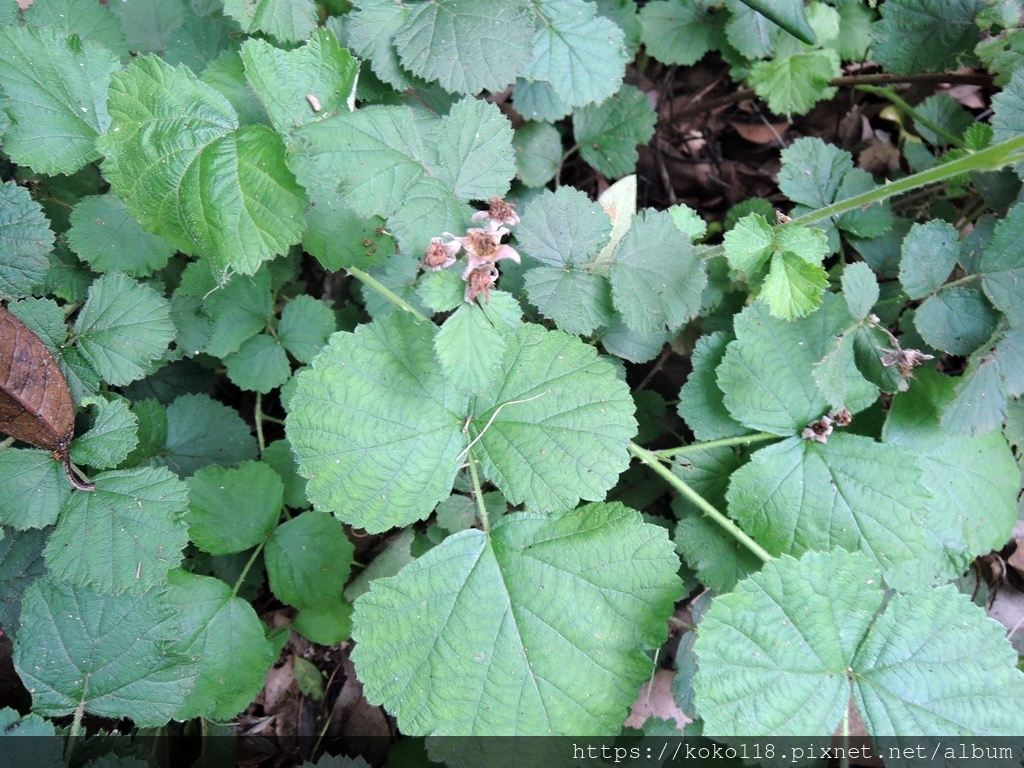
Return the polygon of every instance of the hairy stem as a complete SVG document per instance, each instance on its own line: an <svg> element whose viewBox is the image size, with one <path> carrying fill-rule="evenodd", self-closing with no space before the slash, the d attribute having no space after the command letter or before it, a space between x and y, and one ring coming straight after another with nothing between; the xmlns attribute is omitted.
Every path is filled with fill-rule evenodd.
<svg viewBox="0 0 1024 768"><path fill-rule="evenodd" d="M629 446L629 451L648 466L738 541L742 544L763 562L768 562L774 558L755 541L724 514L718 510L680 478L662 464L659 456L631 442Z"/></svg>
<svg viewBox="0 0 1024 768"><path fill-rule="evenodd" d="M660 459L668 459L680 455L696 453L721 447L749 444L774 439L780 439L779 435L767 433L755 433L734 437L670 448L651 452Z"/></svg>
<svg viewBox="0 0 1024 768"><path fill-rule="evenodd" d="M392 291L375 278L357 267L349 267L345 270L365 285L381 295L401 309L411 314L421 322L429 322L429 318L426 317L410 304Z"/></svg>
<svg viewBox="0 0 1024 768"><path fill-rule="evenodd" d="M475 501L479 518L484 532L490 532L490 528L489 515L483 497L482 485L480 481L476 460L471 451L469 451L467 457L473 491Z"/></svg>

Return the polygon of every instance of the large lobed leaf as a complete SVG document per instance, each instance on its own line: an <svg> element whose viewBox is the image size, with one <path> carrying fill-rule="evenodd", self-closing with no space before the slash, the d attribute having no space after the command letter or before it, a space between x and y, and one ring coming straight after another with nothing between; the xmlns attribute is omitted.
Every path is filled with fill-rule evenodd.
<svg viewBox="0 0 1024 768"><path fill-rule="evenodd" d="M567 509L583 499L599 500L627 465L626 444L635 432L634 407L627 388L608 363L598 359L593 348L564 333L524 324L504 338L508 346L490 385L476 397L466 396L463 383L449 382L434 357L435 327L395 313L349 333L336 333L309 370L298 374L286 427L302 474L309 478L308 494L318 508L332 511L348 523L375 531L406 525L427 515L448 493L470 440L486 474L511 501L539 510Z"/></svg>
<svg viewBox="0 0 1024 768"><path fill-rule="evenodd" d="M993 696L1012 700L1024 694L1024 675L1016 669L1016 656L1004 636L1004 629L952 586L895 595L883 606L884 595L876 567L861 554L837 550L808 554L798 560L785 556L766 565L763 570L740 583L734 592L718 597L703 619L695 649L700 665L694 683L698 707L709 735L812 736L833 733L845 713L852 693L869 734L874 736L919 735L1016 735L1024 729L1024 721L1018 708L992 706Z"/></svg>
<svg viewBox="0 0 1024 768"><path fill-rule="evenodd" d="M551 516L525 513L504 516L488 533L472 529L450 537L392 578L377 580L356 603L353 659L370 700L382 703L395 715L403 732L413 735L616 735L639 684L653 670L642 649L658 646L665 638L665 619L681 589L676 571L678 563L664 529L643 523L638 513L619 504L594 504Z"/></svg>

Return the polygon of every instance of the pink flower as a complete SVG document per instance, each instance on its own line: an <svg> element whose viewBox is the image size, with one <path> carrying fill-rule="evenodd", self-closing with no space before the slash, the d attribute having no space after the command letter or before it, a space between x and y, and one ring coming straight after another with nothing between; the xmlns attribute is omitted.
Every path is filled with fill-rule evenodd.
<svg viewBox="0 0 1024 768"><path fill-rule="evenodd" d="M486 262L473 269L468 269L462 276L467 282L464 299L467 303L472 303L478 295L483 295L487 303L489 303L489 293L499 275L499 271L493 263Z"/></svg>

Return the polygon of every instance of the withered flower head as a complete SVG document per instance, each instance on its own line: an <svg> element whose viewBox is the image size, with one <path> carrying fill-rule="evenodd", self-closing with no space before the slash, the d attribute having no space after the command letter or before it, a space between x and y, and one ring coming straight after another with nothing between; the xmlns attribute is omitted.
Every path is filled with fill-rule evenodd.
<svg viewBox="0 0 1024 768"><path fill-rule="evenodd" d="M488 200L489 210L476 212L471 219L475 222L482 221L488 221L486 228L492 231L504 226L514 226L520 223L520 218L515 211L515 206L497 197L493 197Z"/></svg>
<svg viewBox="0 0 1024 768"><path fill-rule="evenodd" d="M852 415L847 408L842 408L830 415L837 427L844 427L848 425L852 422Z"/></svg>
<svg viewBox="0 0 1024 768"><path fill-rule="evenodd" d="M826 415L820 419L809 423L805 429L801 432L801 437L806 440L819 442L825 444L828 440L828 436L833 432L833 419Z"/></svg>
<svg viewBox="0 0 1024 768"><path fill-rule="evenodd" d="M444 243L441 237L433 237L428 247L423 264L429 271L436 271L446 268L451 265L456 261L456 255L462 247L458 241L454 240Z"/></svg>
<svg viewBox="0 0 1024 768"><path fill-rule="evenodd" d="M499 275L498 269L491 263L487 262L473 269L466 271L463 276L467 283L464 296L464 300L468 303L472 303L478 295L483 295L487 303L489 303L489 293Z"/></svg>
<svg viewBox="0 0 1024 768"><path fill-rule="evenodd" d="M932 355L925 354L915 349L904 350L897 345L895 349L879 348L884 354L881 360L883 366L889 367L895 365L900 369L901 380L898 386L899 391L907 391L908 385L907 380L913 377L912 371L914 367L928 360L934 359Z"/></svg>

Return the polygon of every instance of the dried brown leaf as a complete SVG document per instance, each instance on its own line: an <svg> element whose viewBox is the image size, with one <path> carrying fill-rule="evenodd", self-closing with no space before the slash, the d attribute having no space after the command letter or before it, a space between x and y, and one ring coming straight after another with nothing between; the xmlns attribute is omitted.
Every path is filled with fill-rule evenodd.
<svg viewBox="0 0 1024 768"><path fill-rule="evenodd" d="M67 382L56 361L49 350L36 334L5 308L0 307L0 431L19 440L52 452L63 463L72 485L82 490L93 490L93 485L81 481L70 464L69 452L74 430L75 409Z"/></svg>

